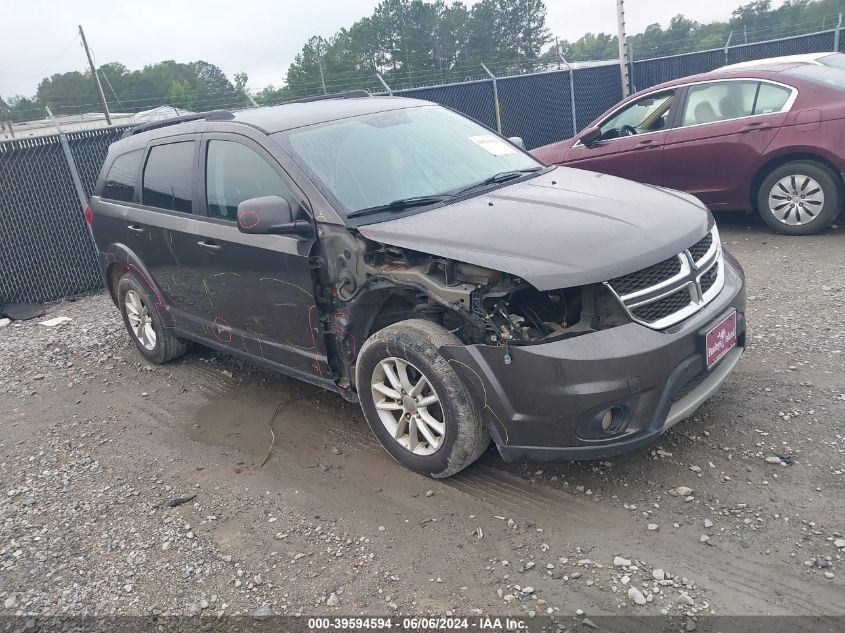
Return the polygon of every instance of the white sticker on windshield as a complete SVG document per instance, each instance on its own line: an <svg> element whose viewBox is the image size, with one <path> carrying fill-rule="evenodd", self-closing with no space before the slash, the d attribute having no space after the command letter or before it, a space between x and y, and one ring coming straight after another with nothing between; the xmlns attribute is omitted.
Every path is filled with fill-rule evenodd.
<svg viewBox="0 0 845 633"><path fill-rule="evenodd" d="M466 138L495 156L499 156L517 153L515 148L497 137L489 134L472 136Z"/></svg>

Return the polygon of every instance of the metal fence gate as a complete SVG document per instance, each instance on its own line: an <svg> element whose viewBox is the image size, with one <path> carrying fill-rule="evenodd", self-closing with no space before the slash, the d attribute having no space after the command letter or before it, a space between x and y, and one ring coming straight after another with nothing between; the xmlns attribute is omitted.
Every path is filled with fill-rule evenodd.
<svg viewBox="0 0 845 633"><path fill-rule="evenodd" d="M0 142L0 303L47 301L91 291L102 286L95 253L58 135L39 138ZM430 100L453 108L496 130L500 122L503 135L522 137L529 149L573 136L622 98L622 87L618 64L547 72L393 91L392 94ZM788 54L833 51L841 43L836 29L802 36L633 62L631 72L633 87L638 90L684 76L710 71L726 64ZM120 138L125 128L112 128L66 135L86 196L90 196L109 144Z"/></svg>

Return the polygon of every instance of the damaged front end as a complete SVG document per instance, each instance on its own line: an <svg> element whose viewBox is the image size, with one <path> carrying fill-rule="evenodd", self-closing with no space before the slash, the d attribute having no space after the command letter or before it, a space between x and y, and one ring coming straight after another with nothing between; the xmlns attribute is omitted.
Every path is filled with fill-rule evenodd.
<svg viewBox="0 0 845 633"><path fill-rule="evenodd" d="M437 349L464 382L502 456L506 459L588 459L612 455L651 442L674 423L689 416L728 376L745 348L745 292L743 271L732 257L702 240L680 254L681 272L664 260L633 275L556 290L539 290L520 276L372 240L361 234L329 226L321 227L320 251L315 259L318 294L331 365L341 391L348 399L356 399L355 368L360 345L376 331L406 319L427 319L454 333L461 343ZM678 310L676 294L687 291L697 311L668 327L656 328L619 298L620 288L648 303L649 310ZM713 325L734 311L737 316L737 345L714 369L706 365L702 342ZM713 271L718 271L718 286L709 286ZM651 288L659 275L669 276Z"/></svg>
<svg viewBox="0 0 845 633"><path fill-rule="evenodd" d="M316 260L320 307L324 315L324 331L334 342L329 358L341 389L354 388L354 367L360 345L374 332L402 320L420 318L435 322L456 335L464 345L485 345L499 348L504 362L511 363L511 346L536 345L583 335L632 322L605 284L595 284L542 292L517 276L479 266L376 242L345 230L321 226L320 252Z"/></svg>

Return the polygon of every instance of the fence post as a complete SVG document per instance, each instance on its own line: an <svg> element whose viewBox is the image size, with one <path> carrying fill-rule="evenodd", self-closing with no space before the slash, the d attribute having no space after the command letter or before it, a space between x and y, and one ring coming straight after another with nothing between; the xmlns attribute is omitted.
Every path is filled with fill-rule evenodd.
<svg viewBox="0 0 845 633"><path fill-rule="evenodd" d="M68 143L67 139L58 122L53 115L49 107L46 108L47 113L57 129L60 141L76 192L78 196L82 211L84 213L88 205L84 189L81 183L80 177Z"/></svg>
<svg viewBox="0 0 845 633"><path fill-rule="evenodd" d="M576 106L574 86L574 70L559 50L559 58L566 67L569 72L570 96L572 127L572 136L578 133L576 114Z"/></svg>
<svg viewBox="0 0 845 633"><path fill-rule="evenodd" d="M725 45L724 50L724 54L725 64L726 66L729 62L729 49L733 34L733 31L731 31Z"/></svg>
<svg viewBox="0 0 845 633"><path fill-rule="evenodd" d="M634 62L634 48L633 44L629 41L628 45L629 51L629 73L630 87L632 94L637 92L635 76L634 69L635 69Z"/></svg>
<svg viewBox="0 0 845 633"><path fill-rule="evenodd" d="M393 92L392 90L380 73L376 73L377 78L387 91L389 96L393 96Z"/></svg>
<svg viewBox="0 0 845 633"><path fill-rule="evenodd" d="M838 21L835 32L834 45L834 51L839 53L840 47L840 31L842 24L842 13L840 12L838 16Z"/></svg>
<svg viewBox="0 0 845 633"><path fill-rule="evenodd" d="M495 113L497 130L500 135L502 133L502 129L500 109L498 94L497 79L495 75L487 68L485 64L481 63L482 67L492 80Z"/></svg>

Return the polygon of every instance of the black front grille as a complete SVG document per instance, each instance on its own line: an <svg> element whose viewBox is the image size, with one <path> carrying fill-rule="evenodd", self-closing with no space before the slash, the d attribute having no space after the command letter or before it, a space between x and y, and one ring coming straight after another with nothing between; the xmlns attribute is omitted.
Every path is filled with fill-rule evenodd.
<svg viewBox="0 0 845 633"><path fill-rule="evenodd" d="M632 314L638 319L648 323L652 323L677 312L691 303L691 298L688 288L685 287L655 302L633 309Z"/></svg>
<svg viewBox="0 0 845 633"><path fill-rule="evenodd" d="M701 290L702 294L705 294L715 284L718 277L718 265L714 265L700 278Z"/></svg>
<svg viewBox="0 0 845 633"><path fill-rule="evenodd" d="M708 233L705 237L700 240L689 249L689 251L694 261L699 261L708 251L712 245L713 241L712 233Z"/></svg>
<svg viewBox="0 0 845 633"><path fill-rule="evenodd" d="M703 371L694 376L680 389L673 395L672 402L674 403L680 400L689 394L701 384L708 375L706 371Z"/></svg>
<svg viewBox="0 0 845 633"><path fill-rule="evenodd" d="M654 286L671 278L681 272L681 262L679 256L674 256L642 270L612 279L608 282L618 295L625 295Z"/></svg>

